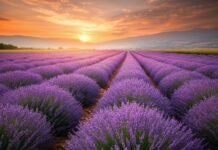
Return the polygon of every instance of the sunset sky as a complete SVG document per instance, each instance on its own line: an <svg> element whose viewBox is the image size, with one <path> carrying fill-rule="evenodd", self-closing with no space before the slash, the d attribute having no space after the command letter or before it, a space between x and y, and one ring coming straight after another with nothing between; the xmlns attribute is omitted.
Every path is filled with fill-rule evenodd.
<svg viewBox="0 0 218 150"><path fill-rule="evenodd" d="M54 38L73 39L80 40L84 42L99 42L125 38L135 36L146 35L168 31L187 30L195 28L214 28L218 27L218 0L40 0L0 0L0 35L19 35Z"/></svg>

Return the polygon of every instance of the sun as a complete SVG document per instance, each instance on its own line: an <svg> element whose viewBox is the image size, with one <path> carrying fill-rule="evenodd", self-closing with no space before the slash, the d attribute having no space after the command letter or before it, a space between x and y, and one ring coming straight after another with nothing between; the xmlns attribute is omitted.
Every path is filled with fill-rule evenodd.
<svg viewBox="0 0 218 150"><path fill-rule="evenodd" d="M79 40L82 42L88 42L90 39L89 35L85 34L81 34L80 36L79 34Z"/></svg>

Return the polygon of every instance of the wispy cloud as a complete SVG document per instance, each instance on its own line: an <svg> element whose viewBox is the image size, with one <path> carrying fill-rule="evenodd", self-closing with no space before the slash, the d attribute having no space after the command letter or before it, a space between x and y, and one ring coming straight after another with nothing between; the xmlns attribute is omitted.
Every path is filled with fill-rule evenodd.
<svg viewBox="0 0 218 150"><path fill-rule="evenodd" d="M57 13L53 11L45 9L32 9L35 11L39 13L38 17L46 21L56 24L60 25L69 26L75 27L84 32L88 32L103 31L109 30L111 28L109 24L104 24L106 23L96 21L96 22L91 21L86 19L80 19L71 17L68 13L62 14Z"/></svg>
<svg viewBox="0 0 218 150"><path fill-rule="evenodd" d="M56 34L56 37L67 38L71 37L76 39L79 33L86 33L91 35L95 42L123 38L133 36L143 35L175 30L185 30L195 28L213 28L218 27L218 20L217 16L218 12L218 0L133 0L118 0L114 1L102 0L46 0L42 1L36 0L18 0L10 1L2 0L0 3L0 11L3 17L0 17L0 21L8 21L11 19L19 22L19 27L23 26L19 33L23 32L23 34L31 34L31 28L34 28L33 37L37 32L35 30L39 30L40 36L50 36ZM4 32L9 34L19 30L13 28L17 27L9 25L8 31L5 24ZM48 26L52 31L48 31ZM4 33L3 32L0 28L0 33ZM54 32L51 35L50 32Z"/></svg>
<svg viewBox="0 0 218 150"><path fill-rule="evenodd" d="M3 17L0 16L0 21L10 21L10 19Z"/></svg>

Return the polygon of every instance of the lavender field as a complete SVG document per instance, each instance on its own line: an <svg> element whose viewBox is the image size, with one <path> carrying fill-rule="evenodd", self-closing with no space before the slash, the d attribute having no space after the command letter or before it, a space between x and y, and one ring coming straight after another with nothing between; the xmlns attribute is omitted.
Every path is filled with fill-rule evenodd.
<svg viewBox="0 0 218 150"><path fill-rule="evenodd" d="M0 150L60 150L64 149L69 150L210 150L218 150L218 55L186 54L158 52L130 51L76 51L73 52L2 52L0 58Z"/></svg>

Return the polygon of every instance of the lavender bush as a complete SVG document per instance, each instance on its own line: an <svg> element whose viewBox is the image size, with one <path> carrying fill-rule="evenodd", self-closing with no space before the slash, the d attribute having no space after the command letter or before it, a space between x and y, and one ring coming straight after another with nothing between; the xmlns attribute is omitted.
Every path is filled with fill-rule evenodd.
<svg viewBox="0 0 218 150"><path fill-rule="evenodd" d="M196 132L198 136L205 139L205 143L207 143L209 148L216 150L218 147L218 95L217 95L201 102L190 109L184 118L183 122L189 126L192 130Z"/></svg>
<svg viewBox="0 0 218 150"><path fill-rule="evenodd" d="M156 107L165 112L168 112L168 105L169 103L167 98L163 97L161 93L149 84L143 81L143 80L132 79L128 79L118 82L117 84L113 84L106 92L104 95L100 100L97 106L96 110L99 110L103 108L116 105L116 106L120 106L123 103L132 102L136 102L142 104L147 105L151 107Z"/></svg>
<svg viewBox="0 0 218 150"><path fill-rule="evenodd" d="M54 134L58 135L66 135L72 128L76 129L75 128L79 121L82 115L82 108L80 104L67 92L59 88L54 86L44 85L32 85L34 86L30 86L22 88L9 92L6 93L1 97L0 102L2 103L6 103L22 105L22 106L27 107L32 110L41 112L53 126Z"/></svg>
<svg viewBox="0 0 218 150"><path fill-rule="evenodd" d="M36 150L38 149L43 150L49 149L47 148L51 146L52 139L51 132L51 127L49 123L47 122L45 117L44 117L39 113L34 112L28 109L26 109L20 106L4 105L0 104L0 149L3 150Z"/></svg>
<svg viewBox="0 0 218 150"><path fill-rule="evenodd" d="M123 74L118 74L113 81L112 84L116 84L121 81L130 79L143 80L143 82L149 83L151 82L148 77L147 77L145 73L142 74L142 72L137 70L131 70L131 72L121 73Z"/></svg>
<svg viewBox="0 0 218 150"><path fill-rule="evenodd" d="M50 80L45 84L48 84L55 85L65 90L70 92L73 97L83 105L86 106L86 105L90 105L96 102L96 99L100 91L100 89L96 82L88 77L84 76L85 75L73 74L70 74L66 75L61 75Z"/></svg>
<svg viewBox="0 0 218 150"><path fill-rule="evenodd" d="M139 149L144 150L148 149L152 150L161 149L182 150L180 149L189 150L204 150L200 140L194 138L192 132L188 129L176 121L168 119L164 119L163 115L156 110L155 109L145 108L135 103L133 104L129 104L123 105L119 108L117 107L105 109L100 111L93 116L87 123L80 126L80 131L77 132L76 135L72 135L70 140L67 143L66 150L89 150L91 149L100 150L104 149L105 150Z"/></svg>
<svg viewBox="0 0 218 150"><path fill-rule="evenodd" d="M218 70L218 66L214 65L204 65L202 66L197 69L196 70L196 71L205 75L212 78L216 70Z"/></svg>
<svg viewBox="0 0 218 150"><path fill-rule="evenodd" d="M62 70L57 67L53 66L41 66L43 67L39 67L28 70L35 73L36 73L40 75L45 79L47 79L57 76L61 74L63 74Z"/></svg>
<svg viewBox="0 0 218 150"><path fill-rule="evenodd" d="M0 73L5 73L6 72L18 70L21 70L26 69L24 67L18 64L10 63L4 63L0 65Z"/></svg>
<svg viewBox="0 0 218 150"><path fill-rule="evenodd" d="M166 61L164 62L169 63L170 63L181 68L188 70L193 71L202 66L202 64L188 61L183 60L179 60L179 61L174 58L175 59L169 59Z"/></svg>
<svg viewBox="0 0 218 150"><path fill-rule="evenodd" d="M109 77L107 73L102 69L97 68L94 66L90 66L92 67L84 67L76 71L75 73L81 74L91 78L97 82L100 87L105 87L107 84L108 79L109 81Z"/></svg>
<svg viewBox="0 0 218 150"><path fill-rule="evenodd" d="M218 79L218 70L217 70L213 73L212 78Z"/></svg>
<svg viewBox="0 0 218 150"><path fill-rule="evenodd" d="M178 72L172 73L169 75L165 77L160 81L159 86L160 89L162 93L164 93L166 96L171 97L171 96L176 89L177 89L186 82L191 80L198 79L202 79L206 78L205 76L200 74L200 73L188 71L180 71Z"/></svg>
<svg viewBox="0 0 218 150"><path fill-rule="evenodd" d="M161 68L157 71L153 77L155 82L158 83L165 77L170 74L173 73L180 71L182 70L178 68L170 65L165 65L165 66Z"/></svg>
<svg viewBox="0 0 218 150"><path fill-rule="evenodd" d="M101 69L99 70L104 70L106 73L109 79L110 76L111 78L111 76L115 70L125 57L124 57L126 54L126 52L121 52L123 53L120 53L114 56L110 57L109 58L104 60L97 64L91 65L94 66L96 68Z"/></svg>
<svg viewBox="0 0 218 150"><path fill-rule="evenodd" d="M150 83L150 81L148 77L145 73L141 66L139 64L133 57L130 53L128 53L125 60L124 61L124 62L121 67L118 73L114 79L112 83L113 84L117 84L115 83L119 82L123 80L130 79L140 79L144 80L144 82Z"/></svg>
<svg viewBox="0 0 218 150"><path fill-rule="evenodd" d="M10 89L5 86L1 84L0 85L0 95L1 95L10 90Z"/></svg>
<svg viewBox="0 0 218 150"><path fill-rule="evenodd" d="M42 80L41 76L37 74L26 71L12 71L14 72L9 72L2 74L0 74L0 83L8 87L9 88L15 89L19 87L25 86L33 84L40 83Z"/></svg>
<svg viewBox="0 0 218 150"><path fill-rule="evenodd" d="M177 118L177 119L181 119L186 112L195 104L200 102L201 101L214 95L218 94L218 80L202 79L200 80L193 80L186 83L174 92L171 99L171 114Z"/></svg>
<svg viewBox="0 0 218 150"><path fill-rule="evenodd" d="M60 68L65 74L73 73L71 72L73 72L77 69L82 66L82 62L78 61L74 62L61 63L53 66Z"/></svg>
<svg viewBox="0 0 218 150"><path fill-rule="evenodd" d="M56 66L60 68L63 72L67 74L71 73L80 68L86 66L97 63L103 60L104 59L106 59L111 56L116 55L113 53L109 54L110 55L106 54L94 57L87 59L75 61L71 62L63 63L55 65Z"/></svg>

